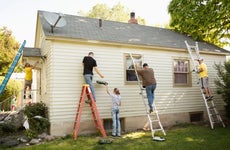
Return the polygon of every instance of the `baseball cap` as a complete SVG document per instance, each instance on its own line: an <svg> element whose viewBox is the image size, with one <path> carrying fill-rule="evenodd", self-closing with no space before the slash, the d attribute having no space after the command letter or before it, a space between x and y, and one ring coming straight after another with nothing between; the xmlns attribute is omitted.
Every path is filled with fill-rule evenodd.
<svg viewBox="0 0 230 150"><path fill-rule="evenodd" d="M148 65L149 64L145 63L144 62L143 67L148 66Z"/></svg>
<svg viewBox="0 0 230 150"><path fill-rule="evenodd" d="M203 59L203 58L199 58L198 61L204 60Z"/></svg>

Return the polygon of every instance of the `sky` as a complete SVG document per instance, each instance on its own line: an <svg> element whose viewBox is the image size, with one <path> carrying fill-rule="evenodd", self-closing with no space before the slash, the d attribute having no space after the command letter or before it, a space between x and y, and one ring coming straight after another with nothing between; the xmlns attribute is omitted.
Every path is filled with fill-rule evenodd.
<svg viewBox="0 0 230 150"><path fill-rule="evenodd" d="M80 10L84 12L88 12L97 4L106 4L111 8L116 5L120 2L123 6L131 11L135 11L136 17L139 16L145 19L147 25L163 25L168 23L170 18L168 13L167 8L171 0L152 0L154 1L146 0L80 0L21 0L1 0L0 7L0 27L6 26L10 30L11 30L13 35L18 42L21 43L25 40L27 40L26 47L34 47L35 37L36 23L37 15L37 11L40 10L55 12L60 13L73 15L77 15Z"/></svg>

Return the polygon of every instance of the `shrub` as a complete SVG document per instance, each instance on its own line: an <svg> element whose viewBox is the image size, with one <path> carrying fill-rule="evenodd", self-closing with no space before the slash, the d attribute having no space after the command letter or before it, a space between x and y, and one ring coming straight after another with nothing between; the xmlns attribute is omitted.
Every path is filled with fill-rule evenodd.
<svg viewBox="0 0 230 150"><path fill-rule="evenodd" d="M4 133L13 133L17 131L17 128L13 125L9 123L4 123L0 125L0 130Z"/></svg>
<svg viewBox="0 0 230 150"><path fill-rule="evenodd" d="M38 136L38 133L36 131L29 129L25 131L25 135L30 139L34 138Z"/></svg>
<svg viewBox="0 0 230 150"><path fill-rule="evenodd" d="M38 102L40 103L33 103L29 105L25 106L24 113L28 118L29 126L31 130L30 132L35 134L36 133L48 132L48 131L50 124L49 120L48 119L48 107L42 102Z"/></svg>
<svg viewBox="0 0 230 150"><path fill-rule="evenodd" d="M226 104L225 108L226 112L228 118L230 118L230 61L225 61L223 65L221 64L215 64L215 69L217 70L217 74L218 76L216 80L215 79L215 83L217 88L217 94L221 94L221 95L223 99Z"/></svg>

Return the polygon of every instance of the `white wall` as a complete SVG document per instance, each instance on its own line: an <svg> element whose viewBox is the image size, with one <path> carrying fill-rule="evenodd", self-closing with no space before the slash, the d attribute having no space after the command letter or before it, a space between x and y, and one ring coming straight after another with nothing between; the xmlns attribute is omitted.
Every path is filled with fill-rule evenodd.
<svg viewBox="0 0 230 150"><path fill-rule="evenodd" d="M80 97L81 91L81 87L84 82L82 74L82 58L87 55L90 50L94 51L98 66L99 69L105 77L104 79L100 79L96 73L94 77L94 83L97 80L103 80L108 81L112 91L115 86L120 89L122 98L121 117L132 116L138 116L144 113L143 103L139 94L139 89L137 85L124 85L124 53L131 53L143 54L143 62L147 62L150 66L154 68L157 82L156 97L156 104L161 114L162 113L168 113L196 111L204 109L204 106L198 86L196 84L196 75L193 76L193 87L173 87L172 78L173 77L172 68L173 57L188 57L188 53L183 53L164 51L151 50L131 49L116 47L91 46L68 44L61 44L55 43L52 48L50 66L50 75L49 79L50 85L49 89L51 96L50 94L51 115L50 113L51 120L73 120L76 112L76 107ZM97 104L102 118L110 118L110 99L106 94L104 86L95 84L95 87L97 99ZM214 88L215 71L213 67L214 62L218 62L223 60L223 57L213 56L202 56L207 64L209 69L211 87ZM84 108L86 109L85 119L91 119L88 108Z"/></svg>
<svg viewBox="0 0 230 150"><path fill-rule="evenodd" d="M154 69L157 82L157 87L155 93L155 102L160 114L167 114L202 111L206 111L204 103L197 84L196 74L193 75L193 87L173 87L173 67L173 58L178 57L189 58L189 54L185 52L165 51L158 49L153 50L137 48L120 47L89 45L83 45L71 43L49 43L47 48L44 47L43 51L47 53L47 59L44 63L45 71L46 75L41 76L46 78L41 80L46 82L46 92L42 94L47 96L42 96L46 103L48 104L50 113L50 120L52 124L58 125L62 126L66 121L70 123L69 127L72 127L75 117L78 104L80 97L82 85L84 81L82 73L83 72L82 61L83 57L88 55L88 51L93 51L100 71L106 78L101 79L95 72L94 79L97 102L96 102L101 118L111 118L110 108L111 104L111 100L105 91L105 86L96 84L96 80L102 80L107 81L111 90L115 87L119 88L122 96L122 105L120 109L120 117L124 117L145 116L145 109L141 97L138 85L125 85L124 78L124 54L127 53L143 54L143 62L147 63ZM225 57L216 55L203 55L201 54L209 69L211 89L215 89L214 81L216 74L215 69L212 67L215 62L223 61ZM88 105L85 104L82 116L80 121L90 121L92 118ZM222 107L223 103L220 98L220 96L215 95L217 103Z"/></svg>

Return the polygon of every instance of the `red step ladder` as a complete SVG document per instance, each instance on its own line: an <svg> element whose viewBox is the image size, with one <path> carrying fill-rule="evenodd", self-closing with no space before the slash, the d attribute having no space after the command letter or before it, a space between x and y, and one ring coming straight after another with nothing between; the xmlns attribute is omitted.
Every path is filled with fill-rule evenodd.
<svg viewBox="0 0 230 150"><path fill-rule="evenodd" d="M94 99L92 93L88 84L83 84L82 89L81 95L80 98L76 115L76 118L74 124L74 129L73 134L74 140L77 140L79 128L80 128L80 120L82 113L82 109L85 102L84 103L84 99L87 95L88 100L90 100L90 104L89 102L91 112L93 117L94 122L96 127L101 133L104 138L106 137L106 133L103 126L102 122L100 118L98 110Z"/></svg>

